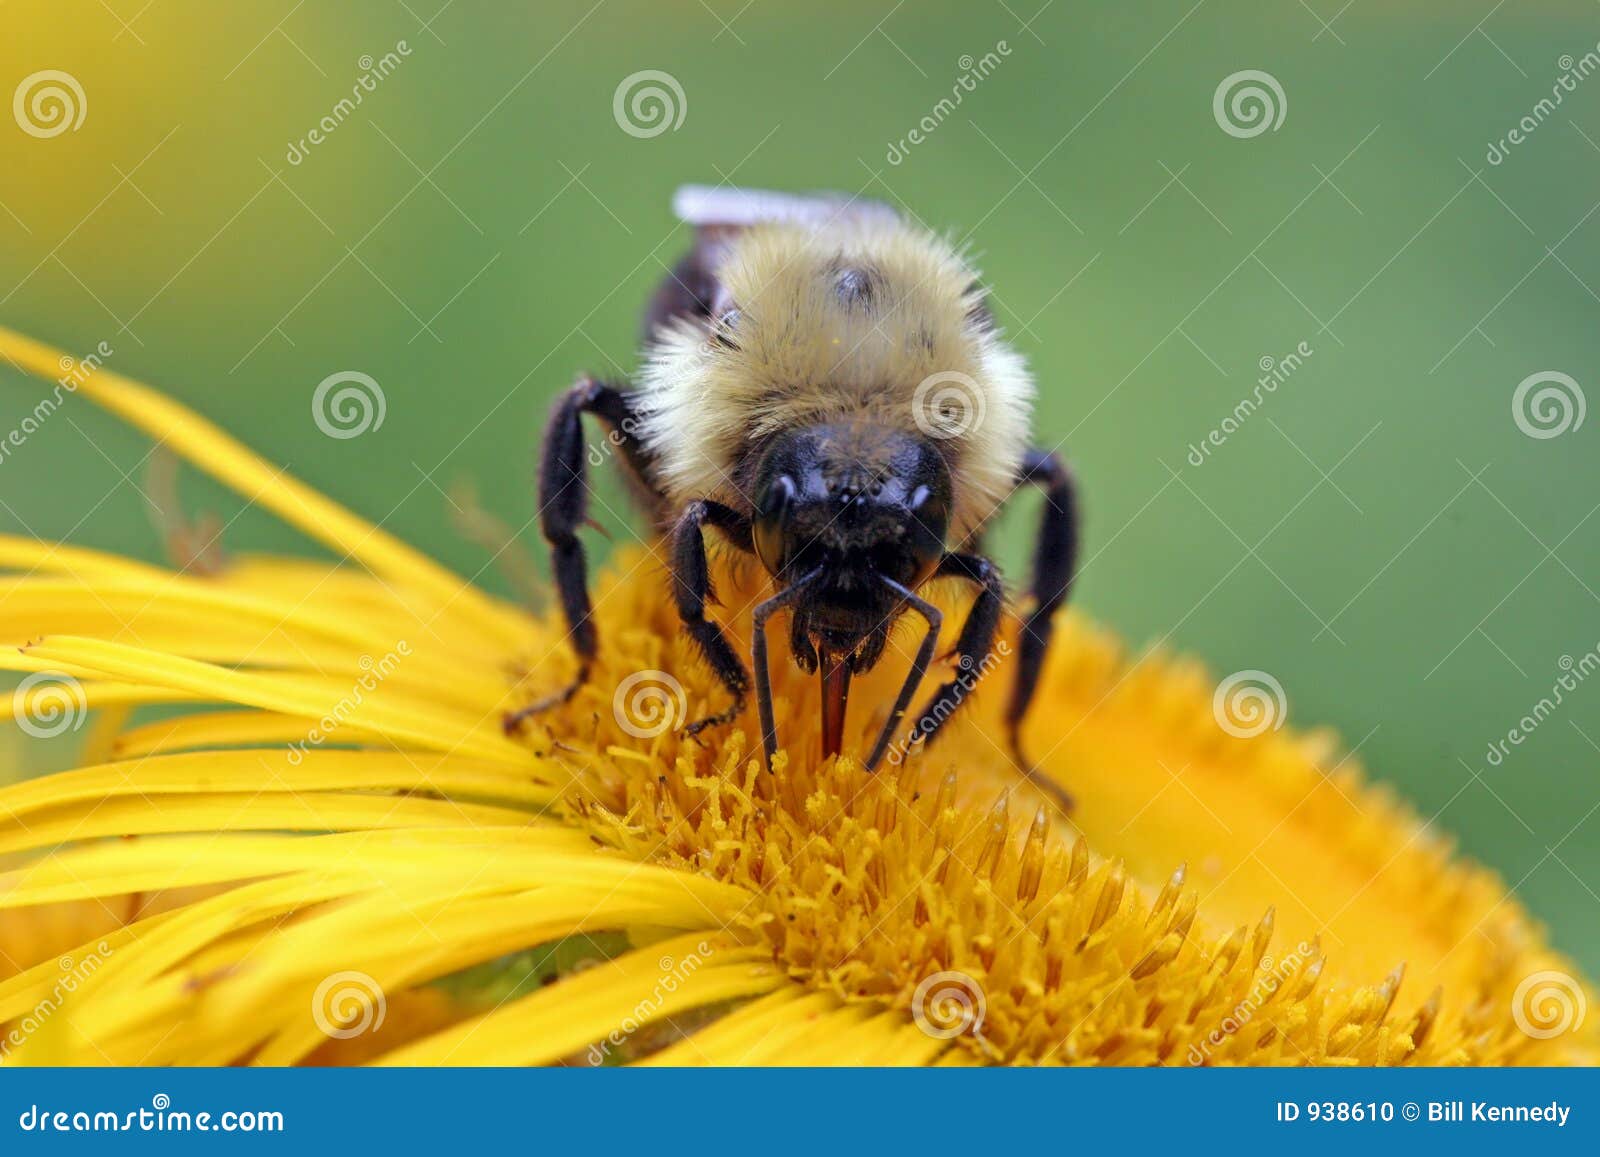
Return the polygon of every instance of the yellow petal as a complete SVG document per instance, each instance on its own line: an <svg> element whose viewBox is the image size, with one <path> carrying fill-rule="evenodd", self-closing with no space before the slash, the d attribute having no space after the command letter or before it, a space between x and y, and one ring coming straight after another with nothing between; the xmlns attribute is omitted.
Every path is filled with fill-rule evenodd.
<svg viewBox="0 0 1600 1157"><path fill-rule="evenodd" d="M83 581L103 579L132 579L159 580L171 573L158 567L103 552L68 544L44 541L0 533L0 567L50 574L66 574Z"/></svg>
<svg viewBox="0 0 1600 1157"><path fill-rule="evenodd" d="M336 682L312 676L283 677L239 671L116 643L64 636L52 636L26 649L31 660L75 670L89 668L110 679L127 679L186 692L210 701L221 699L287 714L320 717L341 708L341 700L351 698L350 690ZM387 735L435 750L517 763L527 761L526 750L499 734L500 720L493 707L478 718L419 701L395 688L379 685L349 708L348 715L362 730Z"/></svg>
<svg viewBox="0 0 1600 1157"><path fill-rule="evenodd" d="M299 873L335 875L370 886L422 877L436 881L448 876L504 878L510 872L523 882L536 872L554 873L570 864L570 858L592 846L583 834L553 824L531 824L517 827L399 828L314 836L211 834L200 836L156 836L70 848L0 876L0 907L13 908L162 889L193 888L267 876ZM597 886L610 886L626 868L608 859L586 876ZM703 889L720 887L704 880Z"/></svg>
<svg viewBox="0 0 1600 1157"><path fill-rule="evenodd" d="M107 763L0 788L0 821L26 827L36 812L77 804L92 804L125 797L234 793L312 793L386 789L430 792L456 799L491 800L537 808L550 803L556 793L524 771L511 772L502 764L431 754L408 755L357 751L309 751L294 757L282 750L192 753Z"/></svg>
<svg viewBox="0 0 1600 1157"><path fill-rule="evenodd" d="M551 1063L597 1046L591 1055L600 1061L624 1046L631 1035L663 1018L698 1007L770 991L786 983L779 972L763 960L764 952L740 946L722 936L691 934L640 948L478 1017L386 1055L381 1064L418 1066L455 1064L516 1065ZM693 958L704 962L684 973L682 962Z"/></svg>
<svg viewBox="0 0 1600 1157"><path fill-rule="evenodd" d="M90 586L73 580L36 579L0 580L0 642L24 644L50 633L90 635L172 654L235 665L301 668L329 675L347 672L350 681L378 668L385 683L431 691L435 698L481 707L506 693L503 669L511 664L510 656L487 653L480 647L471 655L430 646L430 635L414 642L417 625L364 619L350 614L321 614L286 602L191 581L140 582L110 581ZM422 647L428 650L421 662L409 662Z"/></svg>
<svg viewBox="0 0 1600 1157"><path fill-rule="evenodd" d="M120 797L89 805L70 805L42 810L27 821L0 826L0 853L47 847L68 841L96 839L103 836L217 831L282 830L316 832L429 826L524 825L530 817L523 811L446 800L324 792L302 795L290 793L263 794L242 792ZM0 907L11 899L0 893Z"/></svg>
<svg viewBox="0 0 1600 1157"><path fill-rule="evenodd" d="M308 718L264 711L244 710L209 712L172 718L122 730L113 743L111 754L122 759L174 753L193 748L268 747L287 748L290 743L303 740L317 722ZM350 742L370 742L383 739L380 735L350 729Z"/></svg>
<svg viewBox="0 0 1600 1157"><path fill-rule="evenodd" d="M640 1061L642 1066L743 1066L769 1062L778 1064L795 1041L812 1033L820 1022L842 1006L837 998L827 993L810 991L797 984L788 984L727 1014L708 1026Z"/></svg>

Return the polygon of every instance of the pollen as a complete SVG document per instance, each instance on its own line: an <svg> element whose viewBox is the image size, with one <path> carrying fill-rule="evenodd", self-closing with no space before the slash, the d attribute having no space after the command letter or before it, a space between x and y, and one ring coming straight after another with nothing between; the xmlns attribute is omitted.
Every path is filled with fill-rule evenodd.
<svg viewBox="0 0 1600 1157"><path fill-rule="evenodd" d="M1000 743L1003 695L980 689L970 719L952 723L938 744L872 776L851 755L823 763L808 725L820 712L815 679L781 663L774 679L780 735L804 736L769 774L752 755L753 718L718 743L702 745L669 729L641 741L627 705L604 694L647 665L678 694L676 708L694 717L719 703L720 685L674 637L668 589L650 558L628 559L601 589L602 633L625 640L602 660L611 667L547 725L564 736L590 732L572 816L605 845L636 859L725 881L753 897L735 918L741 940L767 944L791 981L839 1002L840 1023L896 1014L925 1030L896 1038L907 1062L961 1054L974 1063L1231 1064L1530 1063L1544 1048L1518 1029L1506 1009L1519 982L1551 961L1526 918L1490 873L1458 861L1384 790L1370 786L1327 736L1272 731L1248 740L1227 734L1212 715L1214 683L1195 662L1155 654L1130 664L1114 638L1075 613L1062 617L1060 654L1046 670L1042 718L1026 738L1050 775L1079 799L1070 817L1019 776ZM927 982L941 976L983 1011L981 1030L941 1035ZM735 568L718 586L736 633L750 629L737 610L762 598L754 568ZM851 705L888 702L898 675L892 659L857 682ZM850 720L856 755L881 722L881 708ZM717 1061L786 1061L786 1046ZM689 1040L660 1058L690 1063L701 1046ZM1182 768L1193 794L1174 784L1167 768ZM863 1051L843 1058L865 1064L888 1056ZM1015 650L1014 622L999 651ZM826 1044L804 1058L826 1060Z"/></svg>

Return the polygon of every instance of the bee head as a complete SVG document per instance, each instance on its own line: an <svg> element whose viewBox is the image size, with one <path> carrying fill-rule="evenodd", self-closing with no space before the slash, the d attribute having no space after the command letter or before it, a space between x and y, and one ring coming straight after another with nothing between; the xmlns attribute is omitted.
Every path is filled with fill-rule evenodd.
<svg viewBox="0 0 1600 1157"><path fill-rule="evenodd" d="M897 599L882 577L914 590L932 575L944 554L952 497L950 470L935 444L927 438L872 424L830 424L792 430L778 436L762 456L755 474L754 546L761 563L781 584L818 571L798 612L819 644L833 652L851 652L893 612Z"/></svg>

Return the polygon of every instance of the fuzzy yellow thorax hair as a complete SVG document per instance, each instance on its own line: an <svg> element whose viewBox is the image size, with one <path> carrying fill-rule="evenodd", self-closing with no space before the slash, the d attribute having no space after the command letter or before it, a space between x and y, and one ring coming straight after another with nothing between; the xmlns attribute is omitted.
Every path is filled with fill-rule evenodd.
<svg viewBox="0 0 1600 1157"><path fill-rule="evenodd" d="M928 232L903 224L850 222L817 229L781 224L748 229L730 243L716 270L726 304L705 327L681 321L656 337L639 382L645 440L660 463L663 483L674 502L711 497L740 509L749 507L740 477L750 449L772 432L822 421L864 420L938 439L951 467L956 497L952 533L962 539L981 526L1014 486L1028 438L1033 385L1022 358L998 337L986 317L975 272L950 245Z"/></svg>

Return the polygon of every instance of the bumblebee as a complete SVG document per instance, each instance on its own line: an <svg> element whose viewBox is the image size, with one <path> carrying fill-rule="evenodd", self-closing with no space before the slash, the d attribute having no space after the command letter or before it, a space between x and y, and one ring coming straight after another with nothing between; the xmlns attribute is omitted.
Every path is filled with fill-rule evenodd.
<svg viewBox="0 0 1600 1157"><path fill-rule="evenodd" d="M694 229L693 246L655 292L646 312L642 373L633 387L584 377L556 401L546 433L539 475L540 520L578 668L571 685L507 718L508 726L570 698L587 679L598 646L579 530L587 518L585 414L600 421L665 540L677 607L684 628L730 695L726 709L687 725L688 734L730 723L742 712L753 684L768 765L776 749L765 626L779 612L788 613L788 652L804 672L821 672L823 755L840 752L851 677L882 660L891 627L908 612L923 621L921 644L864 765L876 769L899 732L906 749L932 740L969 695L995 643L1005 599L1001 575L981 549L983 529L1005 500L1023 484L1043 489L1045 500L1005 720L1020 769L1032 776L1017 739L1051 639L1052 617L1070 591L1079 532L1072 479L1059 453L1030 447L1030 411L1036 388L1021 356L1001 339L975 271L953 246L882 204L830 194L798 195L691 186L676 192L674 212ZM771 595L754 609L749 667L728 632L706 613L711 596L708 534L755 558L770 578ZM936 688L908 728L904 716L936 653L942 613L917 593L932 578L964 578L976 591L952 652L964 674Z"/></svg>

